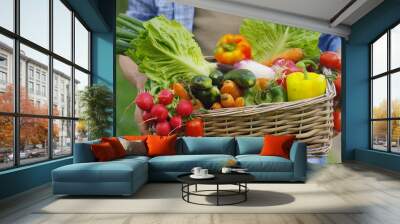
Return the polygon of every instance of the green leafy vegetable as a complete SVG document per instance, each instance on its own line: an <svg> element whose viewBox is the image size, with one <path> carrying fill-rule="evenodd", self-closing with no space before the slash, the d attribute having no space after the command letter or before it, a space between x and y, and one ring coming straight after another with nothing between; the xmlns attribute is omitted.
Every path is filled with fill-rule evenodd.
<svg viewBox="0 0 400 224"><path fill-rule="evenodd" d="M293 48L302 48L306 58L314 58L319 56L320 52L318 46L318 41L320 33L307 30L268 22L262 20L248 19L244 19L240 28L240 33L245 36L252 46L252 51L253 57L256 61L263 62L270 59L286 50Z"/></svg>
<svg viewBox="0 0 400 224"><path fill-rule="evenodd" d="M166 87L171 83L179 81L184 81L189 82L194 76L199 75L207 76L215 69L216 65L210 63L205 60L200 48L193 38L193 34L188 31L178 22L169 20L163 16L159 16L142 23L141 22L123 15L120 15L117 19L117 38L119 46L117 48L125 54L131 57L139 67L139 70L143 73L150 79L160 85ZM129 40L130 47L126 49L126 44Z"/></svg>

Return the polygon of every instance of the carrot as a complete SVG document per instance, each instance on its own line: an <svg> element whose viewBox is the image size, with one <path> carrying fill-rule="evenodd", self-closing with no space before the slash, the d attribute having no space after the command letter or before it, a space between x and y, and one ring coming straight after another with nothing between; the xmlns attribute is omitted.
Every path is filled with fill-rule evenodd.
<svg viewBox="0 0 400 224"><path fill-rule="evenodd" d="M183 84L179 83L174 83L172 87L173 90L175 95L179 97L181 99L190 100L191 98L185 88Z"/></svg>
<svg viewBox="0 0 400 224"><path fill-rule="evenodd" d="M291 48L280 53L267 60L262 63L265 65L271 67L275 61L276 59L281 58L295 62L297 62L303 59L304 58L304 54L302 49L300 48Z"/></svg>

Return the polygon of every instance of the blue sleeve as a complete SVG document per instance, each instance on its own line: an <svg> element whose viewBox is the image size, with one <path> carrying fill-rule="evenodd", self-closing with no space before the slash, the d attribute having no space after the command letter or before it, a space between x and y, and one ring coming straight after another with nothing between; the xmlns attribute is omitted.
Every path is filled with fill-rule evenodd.
<svg viewBox="0 0 400 224"><path fill-rule="evenodd" d="M126 13L129 16L138 19L142 21L146 21L153 18L153 17L157 16L157 8L155 4L154 0L129 0L128 9Z"/></svg>
<svg viewBox="0 0 400 224"><path fill-rule="evenodd" d="M318 46L322 52L327 51L332 51L337 52L340 47L341 49L341 38L335 35L327 34L321 34L319 40Z"/></svg>

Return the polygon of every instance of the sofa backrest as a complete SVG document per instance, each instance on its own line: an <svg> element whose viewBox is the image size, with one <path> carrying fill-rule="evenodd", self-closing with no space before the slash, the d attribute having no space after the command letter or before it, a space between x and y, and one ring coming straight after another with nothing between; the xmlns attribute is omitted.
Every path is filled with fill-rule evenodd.
<svg viewBox="0 0 400 224"><path fill-rule="evenodd" d="M91 145L100 143L100 140L94 140L92 141L83 142L79 143L75 143L74 148L73 159L73 163L78 163L95 162L96 160L92 151L91 150Z"/></svg>
<svg viewBox="0 0 400 224"><path fill-rule="evenodd" d="M220 154L235 155L235 142L233 137L183 137L179 140L181 141L178 145L177 150L177 154L186 154L190 155L201 154Z"/></svg>
<svg viewBox="0 0 400 224"><path fill-rule="evenodd" d="M236 155L251 154L258 154L260 153L264 143L264 137L251 137L243 136L241 137L236 137Z"/></svg>
<svg viewBox="0 0 400 224"><path fill-rule="evenodd" d="M221 154L232 155L255 154L259 154L263 146L264 138L262 137L254 137L243 136L239 137L184 137L178 138L176 146L178 155L181 154L195 155L198 154ZM95 140L79 143L75 143L73 159L74 163L95 162L96 160L91 150L91 144L96 144L100 143L100 140Z"/></svg>

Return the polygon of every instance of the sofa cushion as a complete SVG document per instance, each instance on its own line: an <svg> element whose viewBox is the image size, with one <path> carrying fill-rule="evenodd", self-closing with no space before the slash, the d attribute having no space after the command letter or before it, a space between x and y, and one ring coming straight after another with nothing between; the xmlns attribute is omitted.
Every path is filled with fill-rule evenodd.
<svg viewBox="0 0 400 224"><path fill-rule="evenodd" d="M180 154L188 155L209 154L219 154L234 155L235 151L235 143L233 137L182 137L182 145Z"/></svg>
<svg viewBox="0 0 400 224"><path fill-rule="evenodd" d="M236 155L253 154L258 154L260 153L264 143L264 138L262 137L248 137L245 136L241 137L236 137Z"/></svg>
<svg viewBox="0 0 400 224"><path fill-rule="evenodd" d="M103 142L108 142L112 147L114 151L117 158L121 158L126 156L126 152L123 146L119 140L119 138L115 137L104 137L100 140Z"/></svg>
<svg viewBox="0 0 400 224"><path fill-rule="evenodd" d="M128 182L132 181L133 173L143 172L147 172L147 164L144 160L138 159L122 159L106 162L102 162L80 163L72 164L57 168L52 172L53 176L53 181L62 182Z"/></svg>
<svg viewBox="0 0 400 224"><path fill-rule="evenodd" d="M90 162L94 162L97 160L96 159L91 149L91 145L94 144L98 144L102 141L98 140L94 140L92 141L91 141L75 143L74 147L73 160L74 163L81 163Z"/></svg>
<svg viewBox="0 0 400 224"><path fill-rule="evenodd" d="M103 142L98 144L93 144L91 145L91 149L96 159L96 161L100 161L101 162L113 160L117 158L118 158L111 144L107 142Z"/></svg>
<svg viewBox="0 0 400 224"><path fill-rule="evenodd" d="M147 155L147 151L146 144L144 141L140 140L127 140L123 138L119 138L120 141L124 148L126 152L126 155L138 155L143 156Z"/></svg>
<svg viewBox="0 0 400 224"><path fill-rule="evenodd" d="M292 161L289 160L282 157L272 156L249 155L239 155L235 157L238 161L241 168L247 168L249 172L292 172L293 170L293 165Z"/></svg>
<svg viewBox="0 0 400 224"><path fill-rule="evenodd" d="M132 161L139 160L137 161L147 162L151 158L146 156L131 155L130 156L126 156L126 157L115 160L112 162L119 162L123 161L124 162L128 162L128 163Z"/></svg>
<svg viewBox="0 0 400 224"><path fill-rule="evenodd" d="M229 160L236 159L230 155L220 155L210 154L208 155L184 155L164 156L154 157L149 160L149 170L153 172L156 171L171 172L169 171L180 172L191 172L192 167L202 167L214 172L219 171L227 162Z"/></svg>
<svg viewBox="0 0 400 224"><path fill-rule="evenodd" d="M155 157L153 156L171 155L175 155L176 153L176 145L177 135L164 136L152 135L148 135L146 141L148 149L148 156Z"/></svg>
<svg viewBox="0 0 400 224"><path fill-rule="evenodd" d="M260 155L265 156L278 156L290 159L290 149L295 139L295 135L292 135L288 134L286 135L265 135L264 138L264 144L262 149Z"/></svg>

